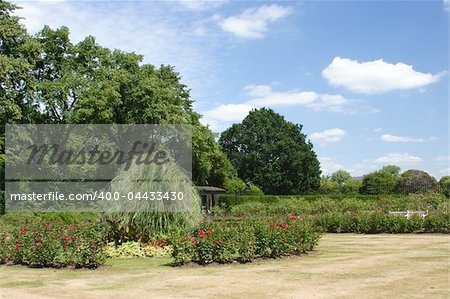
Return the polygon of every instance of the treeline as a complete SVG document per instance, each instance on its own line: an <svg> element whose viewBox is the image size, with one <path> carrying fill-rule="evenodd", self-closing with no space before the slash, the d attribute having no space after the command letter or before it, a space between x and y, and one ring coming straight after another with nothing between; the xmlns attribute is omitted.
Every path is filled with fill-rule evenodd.
<svg viewBox="0 0 450 299"><path fill-rule="evenodd" d="M439 182L433 177L424 171L412 169L406 171L401 174L400 167L393 165L388 165L383 167L379 170L365 175L360 179L352 178L350 174L343 170L339 170L328 176L323 176L321 180L321 185L318 192L325 194L335 193L352 194L377 195L394 194L405 195L413 193L417 193L440 192L449 198L450 190L450 176L445 176L441 178Z"/></svg>

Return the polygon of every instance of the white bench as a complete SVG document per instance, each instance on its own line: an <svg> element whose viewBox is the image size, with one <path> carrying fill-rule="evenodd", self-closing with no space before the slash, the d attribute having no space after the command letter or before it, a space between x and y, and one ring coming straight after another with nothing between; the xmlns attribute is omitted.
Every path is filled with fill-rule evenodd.
<svg viewBox="0 0 450 299"><path fill-rule="evenodd" d="M409 211L390 211L389 214L395 216L403 216L407 218L408 219L412 217L414 215L419 215L422 219L428 216L428 210L426 211L411 211L407 210Z"/></svg>

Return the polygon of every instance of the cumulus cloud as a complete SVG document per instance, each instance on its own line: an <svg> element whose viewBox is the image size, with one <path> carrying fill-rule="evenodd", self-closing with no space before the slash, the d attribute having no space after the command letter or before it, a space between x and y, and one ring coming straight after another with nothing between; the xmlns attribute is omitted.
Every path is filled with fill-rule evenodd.
<svg viewBox="0 0 450 299"><path fill-rule="evenodd" d="M322 72L323 77L327 79L330 85L347 88L351 91L359 93L370 94L382 93L397 90L401 90L417 88L421 88L438 81L443 74L438 74L422 73L414 70L412 65L408 65L401 62L394 64L389 63L382 60L377 60L365 62L360 62L346 58L335 57L331 63Z"/></svg>
<svg viewBox="0 0 450 299"><path fill-rule="evenodd" d="M270 5L264 5L258 8L250 8L246 9L239 15L227 17L219 22L221 29L243 39L259 39L264 38L268 30L268 24L284 18L291 13L291 8L275 4Z"/></svg>
<svg viewBox="0 0 450 299"><path fill-rule="evenodd" d="M335 128L331 129L325 130L321 132L317 132L313 133L310 135L310 139L313 144L318 144L322 146L328 145L329 144L338 142L342 140L346 134L345 130L338 128Z"/></svg>
<svg viewBox="0 0 450 299"><path fill-rule="evenodd" d="M390 154L380 157L374 160L375 163L384 164L413 164L418 163L423 161L420 157L413 156L407 153L390 153Z"/></svg>
<svg viewBox="0 0 450 299"><path fill-rule="evenodd" d="M254 108L269 107L302 106L317 111L324 110L336 113L351 114L368 114L380 112L378 110L368 105L364 101L358 100L348 99L340 95L326 94L322 94L312 91L304 91L292 90L277 92L272 90L272 87L268 85L249 85L244 87L245 95L251 99L238 104L223 104L210 110L204 110L200 112L203 116L202 122L210 125L213 130L219 131L227 127L233 122L239 122L247 115L250 110ZM233 112L230 117L222 115L230 108ZM235 113L237 109L240 113Z"/></svg>
<svg viewBox="0 0 450 299"><path fill-rule="evenodd" d="M222 131L227 128L230 124L239 122L255 107L248 104L243 103L241 104L223 104L218 106L213 109L201 112L202 115L201 122L206 125L209 125L213 131Z"/></svg>

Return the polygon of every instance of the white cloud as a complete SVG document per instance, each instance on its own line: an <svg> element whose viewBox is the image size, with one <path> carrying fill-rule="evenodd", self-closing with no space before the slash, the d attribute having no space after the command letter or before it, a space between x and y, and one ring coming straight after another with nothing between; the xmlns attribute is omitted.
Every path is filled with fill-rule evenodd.
<svg viewBox="0 0 450 299"><path fill-rule="evenodd" d="M380 157L374 160L375 163L384 164L413 164L418 163L423 161L420 157L413 156L407 153L390 153L390 154Z"/></svg>
<svg viewBox="0 0 450 299"><path fill-rule="evenodd" d="M329 175L341 169L345 169L344 168L341 164L335 162L329 157L319 157L318 159L320 163L320 167L322 171L322 175Z"/></svg>
<svg viewBox="0 0 450 299"><path fill-rule="evenodd" d="M310 139L313 144L318 144L322 146L323 146L341 141L346 134L345 130L338 128L332 128L334 129L329 129L321 132L317 132L313 133L310 135Z"/></svg>
<svg viewBox="0 0 450 299"><path fill-rule="evenodd" d="M313 91L305 91L291 90L279 92L274 92L270 85L250 85L243 87L246 94L250 99L240 104L229 104L221 105L211 110L204 110L200 113L203 115L203 122L209 124L213 130L219 131L232 123L241 121L243 117L239 119L233 116L232 120L223 116L225 107L239 108L240 114L232 114L245 116L252 108L290 106L301 106L318 111L325 110L336 113L353 114L367 114L379 112L378 110L366 104L360 100L356 100L348 99L340 95L324 94L317 93ZM246 108L247 113L242 113Z"/></svg>
<svg viewBox="0 0 450 299"><path fill-rule="evenodd" d="M190 10L195 11L204 11L212 9L217 8L225 4L230 1L214 0L179 0L178 2L184 7Z"/></svg>
<svg viewBox="0 0 450 299"><path fill-rule="evenodd" d="M382 134L380 138L382 141L392 143L401 142L405 143L416 142L424 142L427 140L423 138L416 138L404 136L399 136L388 134Z"/></svg>
<svg viewBox="0 0 450 299"><path fill-rule="evenodd" d="M231 16L220 21L219 25L223 30L233 34L238 37L246 39L259 39L264 37L268 30L267 25L283 18L291 13L291 8L275 4L270 5L264 5L258 8L250 8L246 9L240 14L236 16Z"/></svg>
<svg viewBox="0 0 450 299"><path fill-rule="evenodd" d="M336 86L344 87L354 92L367 94L371 94L387 92L394 90L401 90L419 88L426 86L439 80L442 74L438 74L434 75L429 73L423 73L415 71L412 66L400 62L395 64L391 64L382 60L377 60L365 62L360 62L346 58L335 57L329 66L322 71L322 75L328 80L329 84Z"/></svg>
<svg viewBox="0 0 450 299"><path fill-rule="evenodd" d="M206 125L209 125L213 131L222 131L227 128L230 124L238 122L245 118L251 109L256 108L251 105L243 103L244 104L224 104L220 105L215 108L201 113L202 115L201 122Z"/></svg>

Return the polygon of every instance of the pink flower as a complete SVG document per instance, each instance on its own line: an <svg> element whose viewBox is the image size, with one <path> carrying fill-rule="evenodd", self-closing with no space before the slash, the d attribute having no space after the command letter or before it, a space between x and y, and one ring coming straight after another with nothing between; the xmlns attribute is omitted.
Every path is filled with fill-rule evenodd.
<svg viewBox="0 0 450 299"><path fill-rule="evenodd" d="M208 236L212 236L212 232L209 230L207 230L206 233Z"/></svg>
<svg viewBox="0 0 450 299"><path fill-rule="evenodd" d="M280 224L280 227L284 229L287 229L288 227L288 225L286 224Z"/></svg>
<svg viewBox="0 0 450 299"><path fill-rule="evenodd" d="M16 244L15 247L16 249L20 249L21 248L21 244Z"/></svg>
<svg viewBox="0 0 450 299"><path fill-rule="evenodd" d="M222 244L222 240L219 239L214 242L218 245Z"/></svg>
<svg viewBox="0 0 450 299"><path fill-rule="evenodd" d="M275 229L277 226L277 224L275 223L271 225L271 228Z"/></svg>

